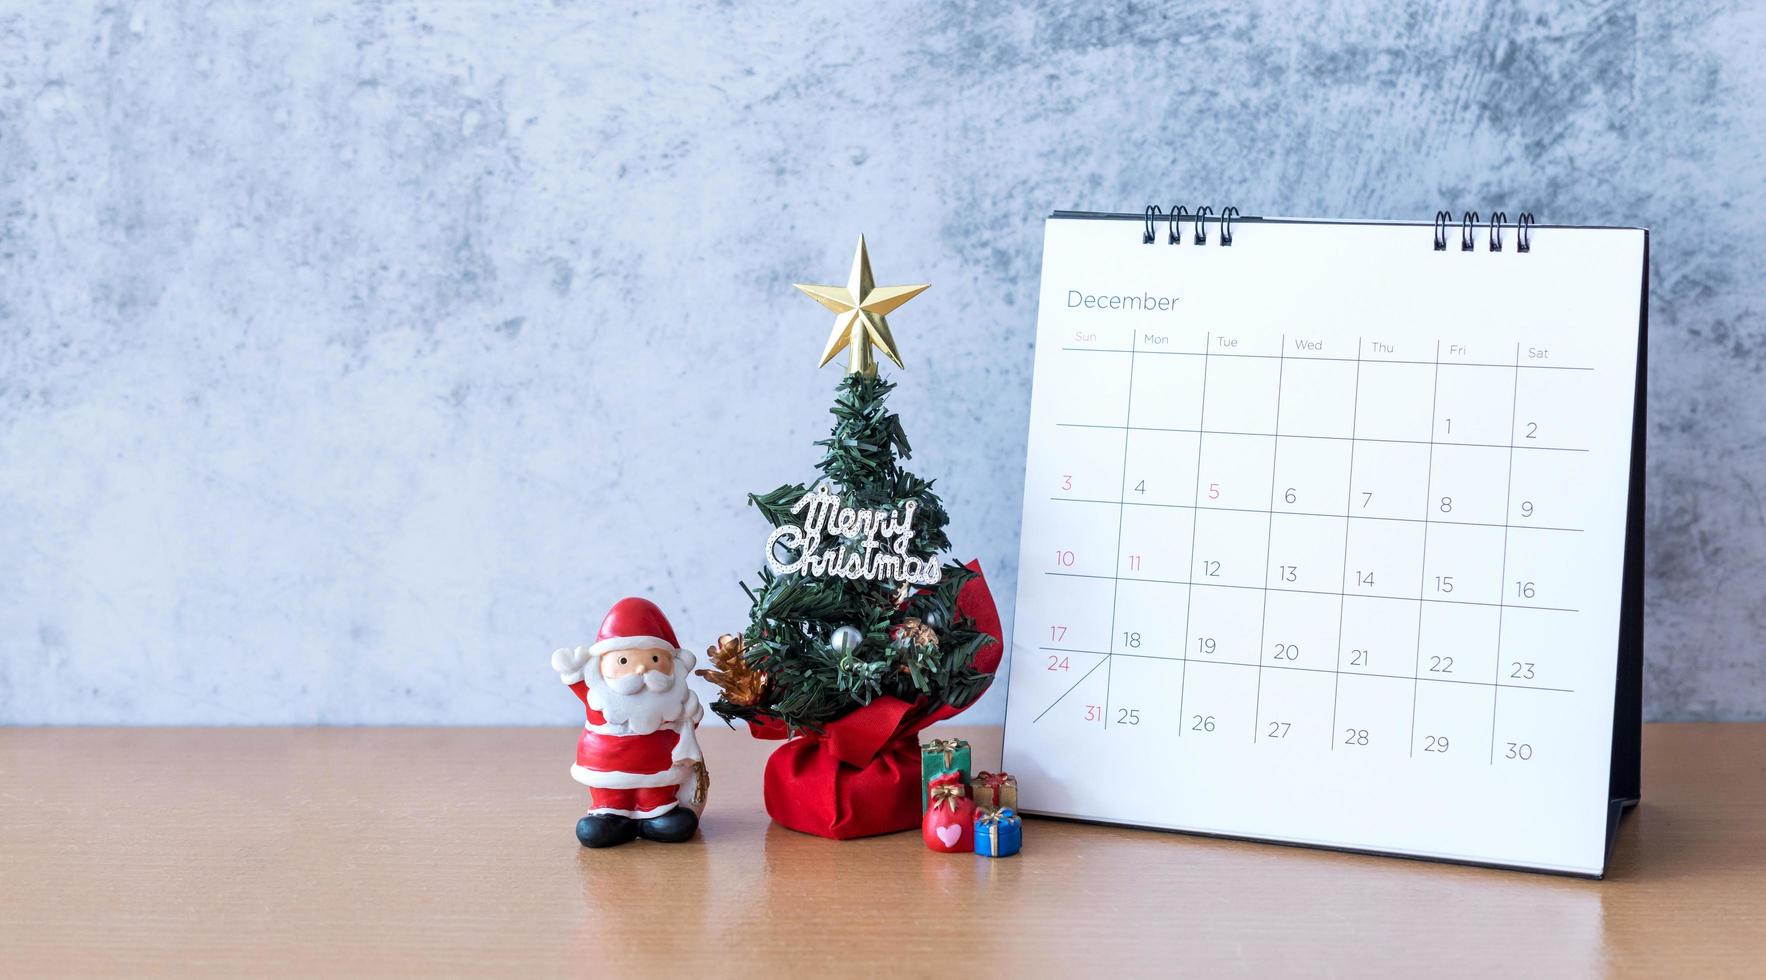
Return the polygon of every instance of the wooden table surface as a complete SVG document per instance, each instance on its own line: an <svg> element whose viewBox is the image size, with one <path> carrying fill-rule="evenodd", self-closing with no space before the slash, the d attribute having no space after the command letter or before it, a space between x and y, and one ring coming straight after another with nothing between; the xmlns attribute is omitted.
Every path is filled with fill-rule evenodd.
<svg viewBox="0 0 1766 980"><path fill-rule="evenodd" d="M897 974L930 976L1185 973L1579 975L1759 975L1766 966L1766 725L1653 725L1644 734L1644 804L1626 820L1609 879L1601 882L1029 819L1023 855L1003 861L928 852L914 833L830 843L771 825L760 804L760 766L770 745L708 724L702 735L714 782L702 835L691 843L584 851L572 836L585 796L567 775L576 733L569 729L0 729L0 974L195 973L593 973L600 976ZM998 730L952 728L976 743L977 767L997 760Z"/></svg>

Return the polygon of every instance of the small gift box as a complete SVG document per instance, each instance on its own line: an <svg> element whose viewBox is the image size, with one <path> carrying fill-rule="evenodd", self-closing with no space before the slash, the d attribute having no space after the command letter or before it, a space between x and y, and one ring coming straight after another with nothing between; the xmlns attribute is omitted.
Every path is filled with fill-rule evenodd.
<svg viewBox="0 0 1766 980"><path fill-rule="evenodd" d="M993 858L1006 857L1019 853L1022 845L1022 821L1014 809L1008 807L997 810L977 810L973 827L974 849L978 855Z"/></svg>
<svg viewBox="0 0 1766 980"><path fill-rule="evenodd" d="M978 807L990 810L1005 808L1016 809L1019 804L1016 778L1007 773L983 771L974 777L972 795Z"/></svg>
<svg viewBox="0 0 1766 980"><path fill-rule="evenodd" d="M921 786L922 810L926 809L933 779L952 772L959 773L966 792L971 771L971 758L970 747L966 740L954 738L939 738L922 745L922 763Z"/></svg>
<svg viewBox="0 0 1766 980"><path fill-rule="evenodd" d="M941 783L932 789L930 803L923 817L922 829L924 842L931 850L948 853L973 850L975 843L975 806L966 794L966 787L951 783Z"/></svg>

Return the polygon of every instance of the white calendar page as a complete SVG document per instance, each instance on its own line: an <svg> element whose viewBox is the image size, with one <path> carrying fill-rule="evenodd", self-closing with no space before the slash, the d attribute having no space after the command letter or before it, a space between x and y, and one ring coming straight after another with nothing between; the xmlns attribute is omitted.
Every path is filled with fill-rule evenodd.
<svg viewBox="0 0 1766 980"><path fill-rule="evenodd" d="M1431 225L1238 223L1232 247L1142 242L1140 222L1054 217L1046 230L1004 753L1028 813L1587 874L1603 872L1645 233L1635 229L1535 229L1528 253L1489 252L1480 226L1476 251L1434 251Z"/></svg>

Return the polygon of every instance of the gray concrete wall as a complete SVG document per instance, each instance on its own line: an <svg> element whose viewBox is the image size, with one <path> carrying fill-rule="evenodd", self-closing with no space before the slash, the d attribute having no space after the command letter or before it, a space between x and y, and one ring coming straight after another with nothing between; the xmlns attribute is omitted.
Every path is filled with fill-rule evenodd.
<svg viewBox="0 0 1766 980"><path fill-rule="evenodd" d="M1042 216L1052 208L1137 208L1148 200L1238 204L1249 213L1426 218L1441 206L1653 227L1648 518L1648 714L1655 719L1766 718L1766 554L1763 257L1766 253L1766 10L1752 4L1379 2L1011 5L430 3L11 2L0 16L0 722L568 722L571 710L544 661L553 645L583 640L618 594L654 594L692 645L740 624L764 529L742 495L808 474L836 372L813 370L828 319L788 284L839 278L857 232L869 234L880 281L935 283L894 322L909 365L898 394L923 474L940 476L959 553L982 558L1010 604Z"/></svg>

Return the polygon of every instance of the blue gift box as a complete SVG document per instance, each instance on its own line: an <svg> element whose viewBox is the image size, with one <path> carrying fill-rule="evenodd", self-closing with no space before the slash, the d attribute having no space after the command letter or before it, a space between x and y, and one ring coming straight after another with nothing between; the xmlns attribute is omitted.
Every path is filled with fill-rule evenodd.
<svg viewBox="0 0 1766 980"><path fill-rule="evenodd" d="M982 811L977 813L974 826L974 836L975 852L980 856L997 858L1018 854L1022 845L1022 820L1012 808L1004 808L994 811Z"/></svg>

